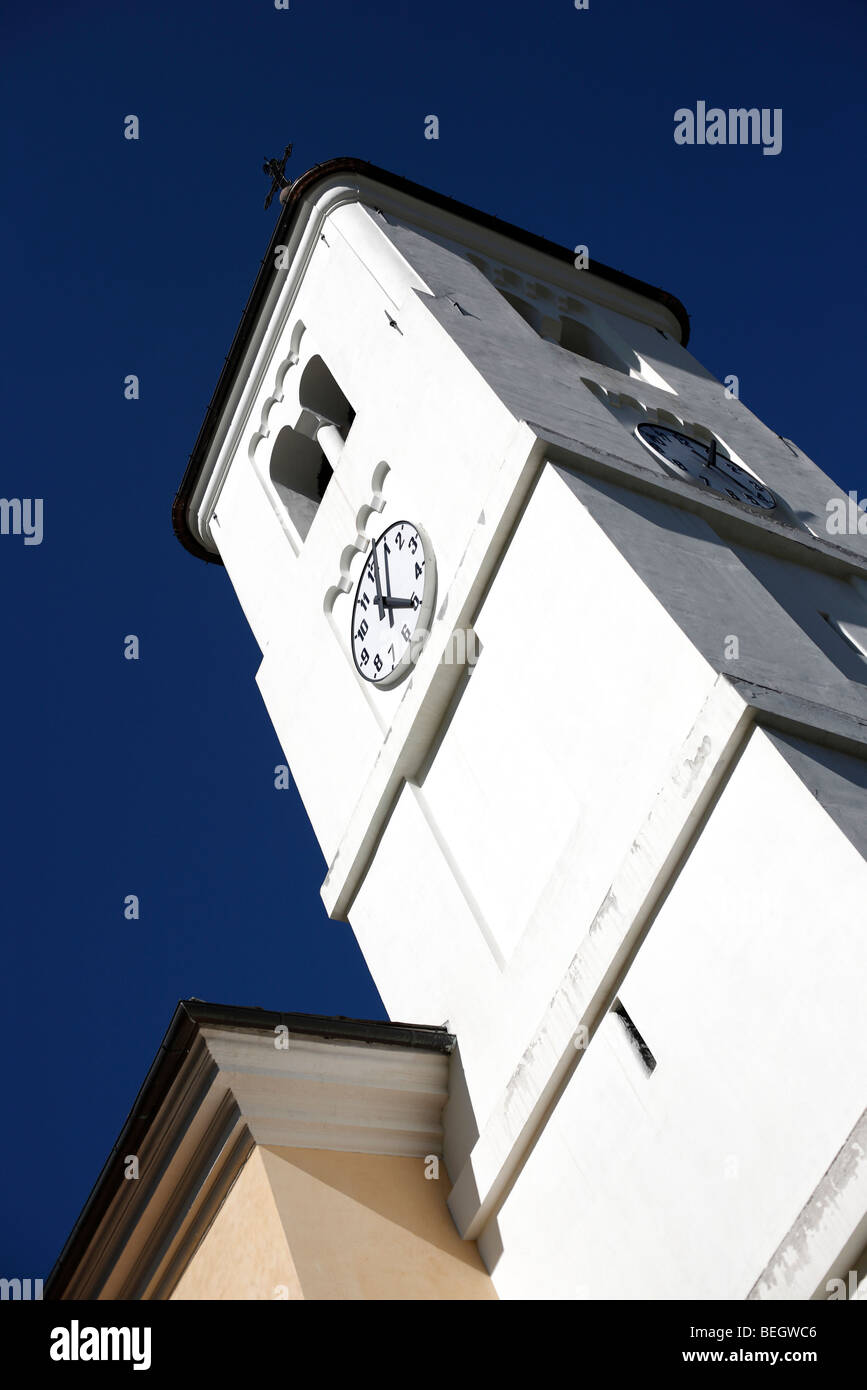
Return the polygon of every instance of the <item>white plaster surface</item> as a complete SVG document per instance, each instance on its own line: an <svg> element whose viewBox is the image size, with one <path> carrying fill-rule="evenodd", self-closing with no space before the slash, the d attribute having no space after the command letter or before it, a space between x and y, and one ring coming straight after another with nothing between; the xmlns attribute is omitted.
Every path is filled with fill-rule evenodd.
<svg viewBox="0 0 867 1390"><path fill-rule="evenodd" d="M858 1031L867 959L865 805L867 665L821 615L861 628L867 623L867 537L826 535L827 502L841 491L813 462L751 414L678 343L676 323L664 307L554 261L381 189L315 191L218 435L194 507L200 536L218 548L263 655L256 679L323 851L326 907L349 917L391 1017L448 1024L459 1035L461 1076L453 1077L454 1127L445 1140L459 1228L478 1229L503 1297L747 1297L863 1111L864 1042ZM391 691L373 691L356 676L347 638L353 591L370 537L402 517L424 526L436 553L439 591L429 643L412 677ZM820 539L672 481L607 404L621 397L717 432ZM300 374L320 355L357 413L333 478L303 541L268 475L269 452L281 428L298 422ZM569 351L537 334L496 288L508 266L547 323L561 313L585 319L634 365L627 374ZM438 660L456 627L472 623L482 654L471 673ZM616 992L658 1061L647 1076L619 1018L605 1012ZM611 930L597 930L615 882L646 885ZM568 1060L569 1033L585 1012L593 1040Z"/></svg>

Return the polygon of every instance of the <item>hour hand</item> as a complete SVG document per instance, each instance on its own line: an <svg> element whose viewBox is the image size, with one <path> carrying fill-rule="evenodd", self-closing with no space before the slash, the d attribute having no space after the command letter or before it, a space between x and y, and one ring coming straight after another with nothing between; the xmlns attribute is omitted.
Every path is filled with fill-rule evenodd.
<svg viewBox="0 0 867 1390"><path fill-rule="evenodd" d="M397 598L389 596L383 596L382 603L386 609L401 609L414 607L413 600L411 599Z"/></svg>

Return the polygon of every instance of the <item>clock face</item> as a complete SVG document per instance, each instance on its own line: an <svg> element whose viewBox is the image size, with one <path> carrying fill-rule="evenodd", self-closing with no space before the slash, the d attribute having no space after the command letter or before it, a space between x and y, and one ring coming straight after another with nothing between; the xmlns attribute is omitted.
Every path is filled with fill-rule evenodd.
<svg viewBox="0 0 867 1390"><path fill-rule="evenodd" d="M636 427L635 434L650 452L673 470L678 477L686 476L700 485L752 507L770 510L778 505L774 494L749 472L724 455L710 444L694 439L676 430L656 424L642 423Z"/></svg>
<svg viewBox="0 0 867 1390"><path fill-rule="evenodd" d="M395 685L408 673L419 654L427 633L434 604L436 585L435 562L430 544L423 531L409 521L398 521L388 527L370 547L356 590L351 625L351 645L356 666L361 676L381 689Z"/></svg>

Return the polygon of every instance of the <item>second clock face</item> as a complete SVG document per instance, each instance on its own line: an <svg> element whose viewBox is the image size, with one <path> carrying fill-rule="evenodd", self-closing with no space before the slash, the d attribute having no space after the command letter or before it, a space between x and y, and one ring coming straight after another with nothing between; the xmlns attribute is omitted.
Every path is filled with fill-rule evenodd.
<svg viewBox="0 0 867 1390"><path fill-rule="evenodd" d="M388 527L373 544L366 557L363 571L357 585L352 615L351 642L355 663L360 675L380 688L392 686L405 676L418 656L429 626L435 597L436 579L435 563L429 541L420 529L409 521L398 521Z"/></svg>
<svg viewBox="0 0 867 1390"><path fill-rule="evenodd" d="M662 462L673 467L678 476L686 475L700 485L747 505L766 510L774 509L778 503L775 495L750 473L707 443L695 439L681 432L661 425L642 423L635 428L636 437Z"/></svg>

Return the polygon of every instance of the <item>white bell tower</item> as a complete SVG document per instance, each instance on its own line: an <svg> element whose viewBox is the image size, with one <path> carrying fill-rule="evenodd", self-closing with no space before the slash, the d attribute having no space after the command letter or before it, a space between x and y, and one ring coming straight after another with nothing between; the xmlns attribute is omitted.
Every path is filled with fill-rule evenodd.
<svg viewBox="0 0 867 1390"><path fill-rule="evenodd" d="M458 1038L444 1132L453 1218L462 1235L477 1240L501 1298L827 1298L834 1278L863 1277L867 1236L867 1037L863 1025L867 921L867 518L798 447L759 421L687 352L688 317L673 296L552 244L359 161L342 159L316 167L292 185L174 506L175 530L190 551L224 564L263 654L256 678L328 865L321 893L330 916L350 921L392 1019L448 1025ZM361 652L394 664L390 681L373 680ZM400 569L413 535L425 558Z"/></svg>

